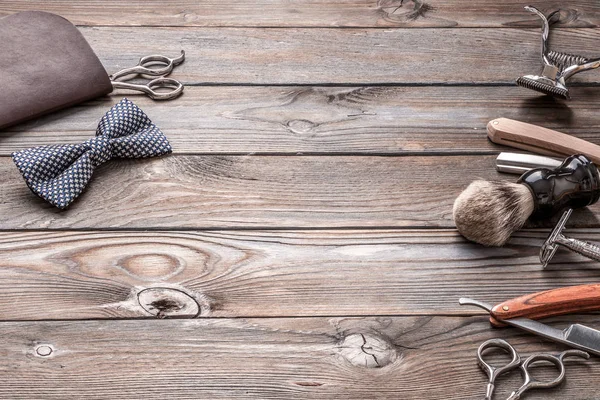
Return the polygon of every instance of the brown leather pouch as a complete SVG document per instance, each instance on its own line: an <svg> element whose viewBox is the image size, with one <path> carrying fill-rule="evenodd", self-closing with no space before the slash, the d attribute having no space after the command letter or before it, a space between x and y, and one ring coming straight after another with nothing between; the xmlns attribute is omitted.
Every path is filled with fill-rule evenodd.
<svg viewBox="0 0 600 400"><path fill-rule="evenodd" d="M78 29L64 18L53 14L35 11L29 11L8 16L0 20L0 129L28 120L47 113L107 94L112 91L112 85L107 73L97 57Z"/></svg>

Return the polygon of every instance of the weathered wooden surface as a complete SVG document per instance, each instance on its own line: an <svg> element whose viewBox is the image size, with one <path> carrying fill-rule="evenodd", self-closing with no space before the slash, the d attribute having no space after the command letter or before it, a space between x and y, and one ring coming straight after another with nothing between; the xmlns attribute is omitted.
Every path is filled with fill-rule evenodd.
<svg viewBox="0 0 600 400"><path fill-rule="evenodd" d="M489 120L500 116L553 128L600 145L600 123L597 109L591 106L600 94L600 87L576 87L572 89L574 99L566 104L515 86L465 87L187 87L184 95L169 105L124 92L80 105L0 132L0 154L5 155L27 147L48 144L81 143L94 135L97 124L102 115L125 94L143 109L168 137L176 154L395 154L399 155L506 151L511 149L496 145L487 140L485 128Z"/></svg>
<svg viewBox="0 0 600 400"><path fill-rule="evenodd" d="M527 3L517 0L494 2L483 0L474 0L467 3L459 0L427 0L423 1L399 0L298 0L281 2L277 0L243 1L224 3L220 1L185 1L136 0L124 2L116 0L104 1L100 0L79 2L75 8L72 1L42 0L24 2L13 0L5 0L0 5L0 16L32 9L42 10L59 14L80 25L176 26L259 27L470 27L539 27L539 20L523 10L523 4L532 4L547 13L561 8L559 26L576 27L596 27L599 23L597 2L590 0L573 2L536 0Z"/></svg>
<svg viewBox="0 0 600 400"><path fill-rule="evenodd" d="M481 313L478 309L466 309L456 304L459 297L468 296L495 304L523 294L569 285L583 284L595 281L600 271L600 264L564 251L559 252L549 267L543 271L538 259L539 249L548 231L519 232L505 248L486 249L465 241L453 230L359 230L355 231L242 231L202 232L5 232L0 237L0 320L127 318L150 318L160 315L166 317L245 317L369 315L439 315ZM600 241L598 231L576 230L568 233L583 239Z"/></svg>
<svg viewBox="0 0 600 400"><path fill-rule="evenodd" d="M514 86L516 76L539 72L539 21L518 2L435 0L420 2L392 0L264 0L229 3L210 1L1 1L0 16L27 9L43 9L61 14L77 23L109 72L133 65L138 57L152 53L175 54L185 48L188 58L171 76L187 83L185 96L165 104L130 95L166 133L174 147L174 155L150 160L114 160L99 168L84 195L67 212L59 212L30 193L8 156L12 151L33 145L80 142L92 136L101 115L127 92L121 92L0 132L0 398L294 399L483 399L486 379L475 363L475 350L486 338L505 337L523 353L563 349L515 329L493 330L481 310L460 307L456 300L463 295L494 303L538 290L595 282L599 274L598 263L561 251L548 269L539 267L538 250L552 223L532 224L500 249L489 249L464 241L454 228L450 213L455 196L474 178L516 180L494 172L493 160L500 147L486 141L485 125L491 118L506 117L544 125L600 144L597 106L600 73L590 72L574 79L572 102L558 102ZM563 7L552 41L552 48L593 57L600 39L597 1L558 2L533 2L545 11ZM567 382L558 389L528 393L527 399L599 399L597 359L584 362L569 362ZM582 239L600 241L598 204L571 217L568 233ZM570 316L549 321L560 328L575 321L600 329L598 314ZM518 372L498 382L497 398L504 398L522 382Z"/></svg>
<svg viewBox="0 0 600 400"><path fill-rule="evenodd" d="M257 319L134 321L46 322L7 322L0 324L0 352L6 365L0 386L0 396L13 399L38 398L57 399L81 397L97 399L163 398L196 399L200 398L221 399L243 398L282 399L456 399L484 398L486 377L477 365L475 355L480 343L493 337L505 337L523 354L539 351L555 351L562 347L536 340L514 329L492 330L484 317L426 317ZM600 377L595 360L569 359L567 381L557 389L527 393L527 399L591 399L600 397L600 390L595 383ZM505 398L522 383L520 374L516 371L498 381L497 398ZM575 316L582 323L598 326L598 316ZM553 370L543 368L535 376L548 379ZM556 322L563 325L568 321L561 319Z"/></svg>
<svg viewBox="0 0 600 400"><path fill-rule="evenodd" d="M227 29L219 28L88 27L80 29L110 74L131 66L142 56L156 53L174 56L183 48L186 52L186 61L172 73L173 77L192 85L217 84L286 85L293 84L391 84L414 85L498 84L513 85L516 78L525 74L538 74L541 67L539 52L540 33L539 29L367 29L235 28ZM553 49L594 57L600 37L600 32L593 29L580 28L558 30L552 34ZM572 78L572 82L600 83L600 73L587 73Z"/></svg>
<svg viewBox="0 0 600 400"><path fill-rule="evenodd" d="M460 156L444 157L306 156L168 156L143 160L115 160L98 167L87 189L67 211L60 211L32 194L10 158L0 157L0 214L5 216L0 222L0 229L81 228L167 228L174 227L197 228L275 228L430 227L453 227L452 206L457 195L475 178L516 180L515 176L497 173L494 166L495 156ZM576 213L569 222L570 226L598 227L594 213L600 205ZM545 221L540 226L550 227L552 223Z"/></svg>

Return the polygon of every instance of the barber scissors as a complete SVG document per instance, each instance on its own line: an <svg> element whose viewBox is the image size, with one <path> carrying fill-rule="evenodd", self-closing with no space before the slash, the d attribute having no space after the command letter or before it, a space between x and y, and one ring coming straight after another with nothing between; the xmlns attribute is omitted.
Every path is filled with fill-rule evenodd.
<svg viewBox="0 0 600 400"><path fill-rule="evenodd" d="M140 91L146 94L151 98L155 100L169 100L175 98L181 94L184 88L182 83L174 79L165 77L173 71L174 67L182 63L185 59L185 53L182 49L180 56L173 58L160 55L151 55L140 58L138 65L124 69L113 74L109 77L112 83L113 89L124 89ZM157 77L144 84L135 84L124 81L140 77ZM161 88L171 89L167 91L156 91Z"/></svg>
<svg viewBox="0 0 600 400"><path fill-rule="evenodd" d="M584 351L578 350L568 350L556 355L541 353L531 355L522 363L521 358L513 346L503 339L492 339L485 342L479 347L477 355L479 365L489 377L485 400L491 400L495 386L495 381L497 377L515 369L520 367L524 381L523 385L517 390L513 392L507 400L518 400L526 392L531 389L541 389L554 387L562 383L565 378L566 373L563 358L571 356L577 356L587 359L591 356ZM529 370L536 361L547 361L555 365L559 373L553 380L545 381L540 381L532 378ZM491 348L496 348L501 349L508 353L512 359L509 363L500 367L493 367L485 361L483 355L484 351Z"/></svg>

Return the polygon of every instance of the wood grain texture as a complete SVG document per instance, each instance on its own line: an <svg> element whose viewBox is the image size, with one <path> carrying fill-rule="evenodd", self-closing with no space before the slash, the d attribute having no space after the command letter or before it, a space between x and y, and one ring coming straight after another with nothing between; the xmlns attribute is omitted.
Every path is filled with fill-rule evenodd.
<svg viewBox="0 0 600 400"><path fill-rule="evenodd" d="M207 398L214 399L254 398L259 399L445 399L462 400L480 398L485 391L486 376L476 364L476 349L484 340L497 337L506 338L524 355L539 351L556 351L565 347L543 341L514 329L495 330L481 317L338 318L254 319L183 321L119 321L4 323L0 325L0 353L6 366L0 388L0 397L15 399L35 398L58 399L81 397L92 399L166 398L189 399ZM597 357L589 360L569 359L566 382L557 389L528 392L527 399L591 399L600 397L598 386L590 383L600 379ZM523 382L517 371L498 381L497 398L505 398ZM574 316L579 322L598 327L598 316ZM547 380L555 371L540 367L535 376ZM564 326L567 320L554 320L555 326Z"/></svg>
<svg viewBox="0 0 600 400"><path fill-rule="evenodd" d="M171 75L187 84L185 96L167 104L131 96L169 136L177 154L159 159L111 161L97 170L87 192L67 212L59 212L30 193L8 157L0 157L0 332L0 399L165 399L482 399L486 379L474 360L477 347L492 336L508 339L523 354L564 349L514 329L493 330L480 309L461 308L456 300L463 295L494 303L535 291L593 282L598 277L598 264L562 250L545 271L540 266L536 254L549 229L520 231L504 248L486 249L463 240L452 227L451 207L455 197L473 178L516 179L495 173L491 154L501 149L485 139L485 125L491 118L510 117L599 142L597 110L599 73L580 74L574 81L573 103L556 102L512 85L516 76L539 72L539 22L515 0L505 2L442 0L421 2L393 0L244 0L229 4L213 1L1 1L0 16L26 9L42 9L61 14L79 25L109 73L134 64L139 56L155 53L174 55L185 48L188 60ZM93 135L99 117L127 92L121 92L0 133L0 156L32 145L81 142ZM564 7L552 39L554 49L592 56L599 42L597 1L584 0L573 3L535 1L544 11ZM599 399L597 359L569 362L567 382L556 390L532 392L527 399ZM569 223L569 235L599 242L598 205L576 213ZM599 315L571 315L549 321L559 328L576 321L600 329ZM519 373L500 381L496 395L503 399L522 382Z"/></svg>
<svg viewBox="0 0 600 400"><path fill-rule="evenodd" d="M491 118L506 117L554 129L594 143L600 143L600 126L596 99L600 94L600 88L573 87L574 99L567 104L515 86L506 87L219 87L187 87L183 96L168 104L153 101L143 96L130 96L168 136L176 154L308 154L374 154L414 154L504 151L505 147L495 145L486 139L485 126ZM0 156L32 146L83 142L93 136L99 119L113 105L121 99L123 92L81 105L0 132Z"/></svg>
<svg viewBox="0 0 600 400"><path fill-rule="evenodd" d="M539 27L539 20L524 11L522 1L513 0L498 2L483 0L469 1L468 8L461 0L427 0L423 1L375 0L300 0L286 1L270 0L252 1L244 0L232 3L225 3L213 0L209 1L171 0L167 2L156 0L138 0L123 2L116 0L104 1L100 0L79 2L61 0L27 1L6 0L0 4L0 16L32 9L57 13L80 25L183 26L259 27L263 26L284 27L509 27ZM599 23L599 8L597 2L588 0L566 3L562 1L536 1L528 2L547 13L561 8L559 26L576 27L596 27Z"/></svg>
<svg viewBox="0 0 600 400"><path fill-rule="evenodd" d="M65 211L60 211L34 195L28 188L10 158L0 157L0 215L4 216L0 222L0 229L81 228L252 228L405 227L453 227L452 206L456 197L474 178L517 180L514 176L496 173L494 166L494 156L409 157L339 156L322 157L308 156L166 156L158 158L137 160L113 160L97 168L85 192ZM600 206L596 204L574 214L568 223L572 227L598 227L598 221L594 214ZM545 221L541 226L550 227L553 221Z"/></svg>
<svg viewBox="0 0 600 400"><path fill-rule="evenodd" d="M342 84L449 85L498 84L513 85L516 78L525 74L538 74L541 67L539 56L540 29L487 29L483 28L463 29L312 29L290 28L197 28L97 27L80 29L110 74L131 66L142 56L156 53L175 56L184 48L187 60L173 72L172 77L191 85L217 84L272 85L305 84ZM600 39L600 30L578 28L554 31L551 48L592 57ZM571 82L600 84L600 74L589 72L572 77Z"/></svg>
<svg viewBox="0 0 600 400"><path fill-rule="evenodd" d="M597 263L568 252L559 252L551 265L544 271L538 260L539 247L548 232L542 231L523 231L514 236L505 248L487 248L467 242L453 230L412 230L343 231L129 232L4 232L0 239L0 320L77 319L177 317L257 317L296 316L481 314L480 309L460 307L457 302L459 297L471 297L494 304L522 295L557 287L594 282L600 268ZM576 230L570 234L600 242L600 230Z"/></svg>

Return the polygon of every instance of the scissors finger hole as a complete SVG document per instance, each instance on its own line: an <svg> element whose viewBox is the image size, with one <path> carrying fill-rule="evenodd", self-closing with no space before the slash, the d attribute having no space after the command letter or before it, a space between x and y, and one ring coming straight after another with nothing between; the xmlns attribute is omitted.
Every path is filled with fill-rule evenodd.
<svg viewBox="0 0 600 400"><path fill-rule="evenodd" d="M515 367L520 363L520 358L515 349L507 342L501 339L491 339L481 345L478 350L478 356L481 367L488 368L497 369Z"/></svg>
<svg viewBox="0 0 600 400"><path fill-rule="evenodd" d="M551 356L540 355L536 356L532 356L523 364L523 368L525 368L531 382L531 387L552 387L559 384L564 378L565 371L564 366L558 358Z"/></svg>
<svg viewBox="0 0 600 400"><path fill-rule="evenodd" d="M184 88L182 83L176 80L168 78L158 78L148 83L149 94L151 98L158 99L170 99L178 96L182 93Z"/></svg>
<svg viewBox="0 0 600 400"><path fill-rule="evenodd" d="M180 82L175 80L162 78L160 79L156 79L148 83L148 86L153 90L158 92L162 91L163 92L169 92L173 90L182 88L184 86Z"/></svg>
<svg viewBox="0 0 600 400"><path fill-rule="evenodd" d="M173 67L167 62L157 60L155 61L145 61L141 64L144 70L140 75L144 76L148 76L167 75L172 71Z"/></svg>
<svg viewBox="0 0 600 400"><path fill-rule="evenodd" d="M481 357L484 362L490 366L495 368L499 368L504 366L510 363L513 359L513 355L507 350L496 346L497 347L491 347L484 349L481 353Z"/></svg>

